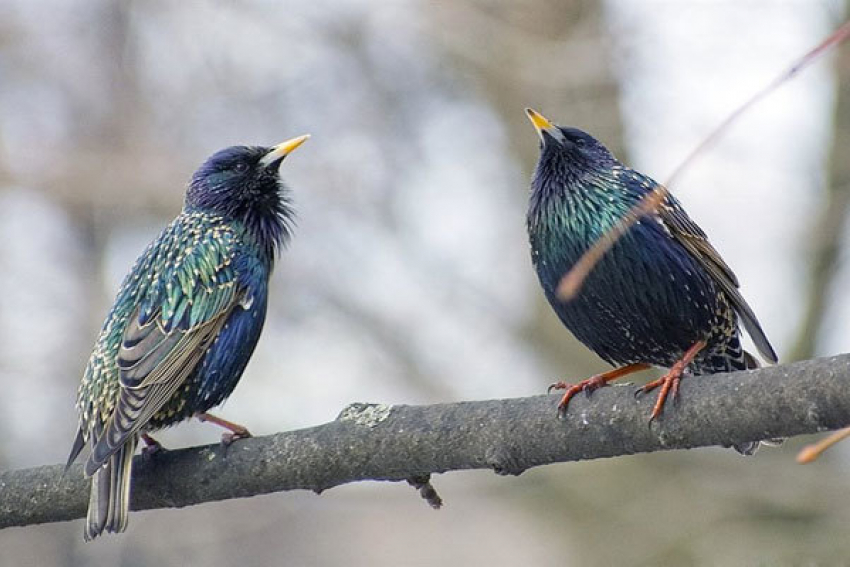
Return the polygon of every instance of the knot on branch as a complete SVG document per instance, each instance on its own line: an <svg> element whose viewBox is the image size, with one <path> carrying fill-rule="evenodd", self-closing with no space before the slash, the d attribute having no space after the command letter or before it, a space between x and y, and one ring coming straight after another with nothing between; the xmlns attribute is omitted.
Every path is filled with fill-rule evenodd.
<svg viewBox="0 0 850 567"><path fill-rule="evenodd" d="M420 496L434 509L440 509L443 504L442 498L439 495L431 483L431 474L423 474L406 479L409 484L419 491Z"/></svg>
<svg viewBox="0 0 850 567"><path fill-rule="evenodd" d="M523 465L516 451L504 444L499 445L488 448L485 454L485 459L487 463L494 471L497 475L508 475L517 476L523 473L528 467Z"/></svg>
<svg viewBox="0 0 850 567"><path fill-rule="evenodd" d="M393 406L388 404L362 403L356 402L348 405L341 411L337 418L337 421L344 422L352 422L356 425L372 428L388 418L393 410Z"/></svg>

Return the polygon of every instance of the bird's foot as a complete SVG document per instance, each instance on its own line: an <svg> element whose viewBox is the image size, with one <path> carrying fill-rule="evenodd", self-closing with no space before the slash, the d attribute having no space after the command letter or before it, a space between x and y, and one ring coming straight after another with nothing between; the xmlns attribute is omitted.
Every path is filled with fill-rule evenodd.
<svg viewBox="0 0 850 567"><path fill-rule="evenodd" d="M229 446L237 440L242 439L249 438L253 436L246 428L241 432L223 433L221 437L221 444L225 447Z"/></svg>
<svg viewBox="0 0 850 567"><path fill-rule="evenodd" d="M661 388L650 416L650 424L660 415L668 397L672 397L676 404L678 400L679 390L680 383L684 372L697 355L706 345L705 341L698 341L685 352L682 358L675 363L665 375L644 385L635 392L636 396L649 392L659 387Z"/></svg>
<svg viewBox="0 0 850 567"><path fill-rule="evenodd" d="M659 387L661 388L651 414L650 419L650 423L656 419L660 414L668 397L672 397L674 404L678 402L678 392L683 370L674 366L669 372L660 378L647 383L636 391L636 396L642 394L647 393Z"/></svg>
<svg viewBox="0 0 850 567"><path fill-rule="evenodd" d="M202 413L197 415L198 421L214 423L230 431L227 433L222 433L221 442L223 446L227 447L237 440L252 437L252 435L246 427L241 425L208 413Z"/></svg>
<svg viewBox="0 0 850 567"><path fill-rule="evenodd" d="M607 381L604 375L600 374L572 385L562 381L556 382L550 385L547 392L550 393L554 390L558 390L562 389L566 390L561 399L558 405L558 418L563 419L566 415L567 408L571 399L580 392L584 392L589 397L593 392L599 388L607 385Z"/></svg>
<svg viewBox="0 0 850 567"><path fill-rule="evenodd" d="M146 433L142 433L141 437L145 445L142 450L142 456L146 459L151 459L156 455L166 451L166 449L155 439Z"/></svg>
<svg viewBox="0 0 850 567"><path fill-rule="evenodd" d="M573 385L567 383L562 381L556 382L550 385L547 391L551 393L552 390L565 389L566 391L558 405L558 417L562 419L565 417L569 401L577 394L583 391L588 397L594 391L606 385L611 381L634 372L649 368L649 364L639 363L634 363L599 374Z"/></svg>

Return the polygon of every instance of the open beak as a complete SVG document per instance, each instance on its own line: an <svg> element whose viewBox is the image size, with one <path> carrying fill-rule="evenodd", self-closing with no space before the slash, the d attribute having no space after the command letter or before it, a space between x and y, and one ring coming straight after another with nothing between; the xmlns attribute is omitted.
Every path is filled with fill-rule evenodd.
<svg viewBox="0 0 850 567"><path fill-rule="evenodd" d="M304 143L307 139L311 138L309 134L293 138L275 146L261 159L260 163L265 167L277 165L290 153Z"/></svg>
<svg viewBox="0 0 850 567"><path fill-rule="evenodd" d="M541 139L545 142L544 133L547 133L551 136L557 139L560 135L560 133L556 126L542 115L530 108L526 108L525 111L527 115L537 131Z"/></svg>

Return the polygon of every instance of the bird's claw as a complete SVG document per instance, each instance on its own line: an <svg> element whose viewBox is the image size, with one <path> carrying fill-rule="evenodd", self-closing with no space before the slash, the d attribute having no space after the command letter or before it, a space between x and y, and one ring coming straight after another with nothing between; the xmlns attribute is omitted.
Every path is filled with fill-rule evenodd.
<svg viewBox="0 0 850 567"><path fill-rule="evenodd" d="M576 384L570 385L563 382L558 382L549 387L551 389L567 389L558 405L558 418L563 420L566 416L567 408L570 401L574 396L580 392L584 392L588 399L594 391L601 387L606 385L605 379L599 375L594 377L584 380Z"/></svg>
<svg viewBox="0 0 850 567"><path fill-rule="evenodd" d="M144 432L141 437L145 444L141 452L143 459L148 460L152 459L157 455L167 451L162 444Z"/></svg>
<svg viewBox="0 0 850 567"><path fill-rule="evenodd" d="M679 386L681 379L681 371L677 372L674 368L670 373L645 385L637 391L641 393L647 393L655 389L660 387L660 392L651 413L650 420L650 424L659 417L662 412L667 400L671 397L674 405L678 405L679 391Z"/></svg>
<svg viewBox="0 0 850 567"><path fill-rule="evenodd" d="M240 439L250 438L254 436L247 430L243 428L243 430L239 431L223 433L221 437L221 442L222 446L226 448L233 444L236 441Z"/></svg>
<svg viewBox="0 0 850 567"><path fill-rule="evenodd" d="M557 390L564 389L568 388L569 385L565 382L561 381L557 381L549 385L547 389L547 394L551 394L553 390Z"/></svg>
<svg viewBox="0 0 850 567"><path fill-rule="evenodd" d="M566 404L559 403L557 410L557 417L559 420L563 420L566 418L566 414L567 406Z"/></svg>
<svg viewBox="0 0 850 567"><path fill-rule="evenodd" d="M558 418L565 418L567 406L571 398L579 392L584 392L588 399L593 392L601 387L608 385L610 381L617 379L628 374L648 368L649 366L643 363L634 363L603 373L593 376L576 384L571 385L561 381L550 384L548 391L550 394L553 389L565 389L566 391L558 405Z"/></svg>
<svg viewBox="0 0 850 567"><path fill-rule="evenodd" d="M151 458L156 455L168 451L161 444L157 443L154 445L148 445L142 448L141 452L143 456Z"/></svg>
<svg viewBox="0 0 850 567"><path fill-rule="evenodd" d="M205 412L196 415L197 419L202 422L210 422L225 428L229 431L221 435L221 445L226 448L239 439L252 437L252 435L246 427L211 414Z"/></svg>

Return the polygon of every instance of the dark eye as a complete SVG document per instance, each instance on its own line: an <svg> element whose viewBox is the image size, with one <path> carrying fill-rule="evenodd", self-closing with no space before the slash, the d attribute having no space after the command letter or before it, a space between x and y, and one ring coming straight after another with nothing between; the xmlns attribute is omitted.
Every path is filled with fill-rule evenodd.
<svg viewBox="0 0 850 567"><path fill-rule="evenodd" d="M248 171L249 167L247 163L243 161L238 161L233 165L233 170L238 173L244 173Z"/></svg>
<svg viewBox="0 0 850 567"><path fill-rule="evenodd" d="M577 138L575 141L575 144L579 146L584 146L585 144L585 140L581 138Z"/></svg>

